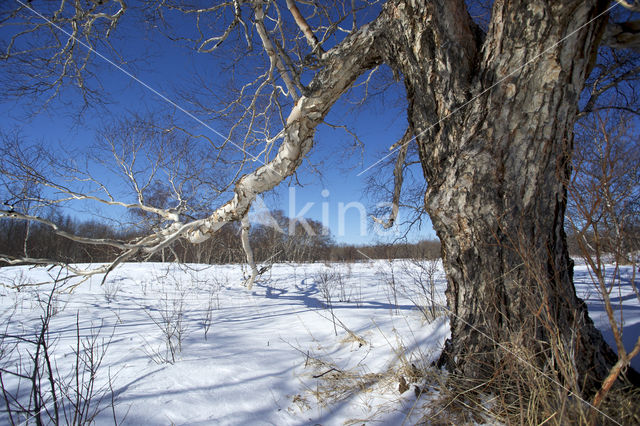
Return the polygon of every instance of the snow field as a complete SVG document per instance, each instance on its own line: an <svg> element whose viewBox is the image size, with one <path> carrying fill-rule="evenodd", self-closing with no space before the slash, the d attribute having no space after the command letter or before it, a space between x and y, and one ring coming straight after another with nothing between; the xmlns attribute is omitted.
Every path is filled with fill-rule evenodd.
<svg viewBox="0 0 640 426"><path fill-rule="evenodd" d="M399 260L344 264L277 264L264 274L251 292L242 287L243 271L240 265L125 264L117 269L101 284L102 276L92 277L70 293L55 294L50 329L53 356L61 377L68 377L74 364L77 328L82 338L96 337L106 352L96 378L96 389L115 397L115 413L111 411L110 398L99 402L103 409L95 419L98 424L114 424L114 417L123 424L140 425L178 424L327 425L374 421L380 424L411 424L420 417L420 405L428 402L429 393L416 401L415 392L398 392L400 375L408 380L411 391L411 368L425 369L437 357L449 332L445 316L434 319L416 307L432 297L442 304L445 281L440 267L429 277L413 263ZM53 281L58 269L18 267L0 268L0 324L5 335L35 336L49 284L15 290L12 286ZM624 270L621 288L612 297L625 314L625 340L634 341L640 330L640 307ZM606 316L584 266L577 266L575 275L578 294L586 298L593 320L611 342ZM25 349L0 352L0 365L8 370L28 361ZM17 389L17 379L4 375L6 388ZM428 283L432 278L434 295L417 285ZM78 282L72 278L65 286Z"/></svg>

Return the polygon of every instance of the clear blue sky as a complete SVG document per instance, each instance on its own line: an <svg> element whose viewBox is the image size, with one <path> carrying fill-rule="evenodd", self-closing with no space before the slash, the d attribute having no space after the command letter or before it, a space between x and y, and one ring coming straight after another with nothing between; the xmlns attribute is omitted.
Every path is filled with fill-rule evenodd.
<svg viewBox="0 0 640 426"><path fill-rule="evenodd" d="M353 144L353 138L343 131L321 127L316 135L316 145L309 158L298 173L298 180L303 187L295 186L295 201L291 197L290 188L284 183L264 200L268 208L282 210L289 216L304 212L305 217L328 223L336 242L361 244L393 239L395 233L382 237L372 229L372 220L367 217L362 234L362 211L357 207L361 203L367 215L371 213L372 202L364 194L366 179L370 173L381 173L377 166L361 176L357 174L380 158L403 133L406 121L403 104L397 102L392 88L389 96L381 97L360 111L344 101L334 108L327 118L329 122L348 125L350 129L356 132L364 144L364 151L350 151L346 148ZM95 141L95 131L108 122L131 113L142 113L164 109L168 106L165 101L105 61L95 57L96 63L100 63L99 78L109 102L104 108L86 110L80 123L76 120L80 98L66 94L62 100L52 102L47 109L32 118L26 118L44 99L32 103L27 99L8 101L0 104L0 125L4 131L18 131L27 141L39 141L52 147L59 143L78 152L78 156ZM195 55L157 34L149 41L140 33L134 31L129 21L118 27L120 38L115 47L127 58L143 58L142 63L124 67L145 83L182 106L189 107L177 94L178 88L186 86L198 70L207 70L208 75L215 75L218 68L220 76L225 77L221 59L208 55ZM416 228L411 234L411 241L435 236L428 223L422 230ZM210 126L221 133L226 133L226 124L210 122ZM314 168L309 165L324 164L320 169L322 176L309 172ZM114 58L109 52L101 51L107 57ZM121 211L105 212L117 216ZM214 139L220 137L210 132L209 136ZM194 128L202 127L193 122Z"/></svg>

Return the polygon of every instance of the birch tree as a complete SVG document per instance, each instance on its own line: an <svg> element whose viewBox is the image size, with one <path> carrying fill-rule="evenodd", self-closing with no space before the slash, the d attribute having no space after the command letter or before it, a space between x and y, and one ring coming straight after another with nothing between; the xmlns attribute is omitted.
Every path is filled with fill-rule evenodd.
<svg viewBox="0 0 640 426"><path fill-rule="evenodd" d="M227 131L209 146L214 153L233 144L244 153L232 182L230 196L213 207L206 217L190 218L180 202L168 209L145 204L144 192L134 184L135 202L124 203L107 196L91 196L103 203L144 211L159 216L162 227L135 241L97 241L66 235L89 244L106 244L120 249L120 255L102 273L140 253L154 253L181 237L196 243L207 240L227 222L244 220L255 198L293 175L314 146L314 134L339 99L356 84L368 82L369 74L385 64L403 84L407 102L407 131L391 153L402 159L409 144L416 146L426 185L423 204L441 241L451 333L440 361L451 370L480 383L489 381L504 362L507 347L534 353L536 366L543 372L559 364L570 365L575 377L560 377L588 393L596 388L616 359L589 317L585 304L576 296L564 230L567 184L570 178L573 131L579 99L602 48L638 52L638 21L616 22L610 19L613 9L639 10L640 3L628 0L494 1L484 22L471 18L472 3L461 0L317 1L238 0L219 2L148 1L137 12L173 38L203 54L225 53L231 70L242 68L245 78L233 80L224 99L205 82L189 95L193 113L227 121ZM95 99L97 90L91 86L97 54L86 47L109 47L109 38L122 29L127 13L136 13L133 3L123 0L76 2L63 0L57 3L33 1L6 6L1 22L4 27L3 60L13 73L5 88L9 94L34 94L51 100L71 86L88 100ZM25 159L11 163L17 168L4 175L19 179L30 177L74 200L90 196L46 179ZM41 220L6 208L2 217ZM253 62L230 56L239 51Z"/></svg>

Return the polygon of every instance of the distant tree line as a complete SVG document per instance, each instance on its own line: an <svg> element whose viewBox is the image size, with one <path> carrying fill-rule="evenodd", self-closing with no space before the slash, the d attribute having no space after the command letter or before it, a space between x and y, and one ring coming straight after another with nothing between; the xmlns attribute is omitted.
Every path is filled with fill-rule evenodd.
<svg viewBox="0 0 640 426"><path fill-rule="evenodd" d="M86 245L57 235L50 226L41 223L22 220L13 220L1 219L0 224L0 256L6 256L10 258L54 259L58 261L83 263L90 262L103 262L113 258L117 251L108 245ZM133 237L132 233L122 232L102 222L93 220L81 221L74 219L70 216L53 211L46 215L45 219L57 225L60 230L84 237L117 239L122 240Z"/></svg>
<svg viewBox="0 0 640 426"><path fill-rule="evenodd" d="M409 258L437 258L440 253L439 241L428 240L414 243L379 244L358 246L337 244L320 222L307 218L304 225L299 222L289 220L282 211L270 212L269 220L251 226L251 243L258 263L334 261L349 262L368 259ZM0 256L15 258L49 259L73 263L91 263L111 261L117 254L116 250L106 245L86 245L58 235L47 225L35 222L11 220L0 220ZM180 238L164 249L149 256L140 255L136 260L163 262L175 261L207 264L240 263L246 260L239 236L240 230L237 224L231 223L226 225L212 238L200 244L194 244ZM45 217L63 231L84 237L123 240L130 240L145 234L147 227L155 225L143 220L133 226L120 228L97 220L80 220L53 210Z"/></svg>
<svg viewBox="0 0 640 426"><path fill-rule="evenodd" d="M330 254L330 260L335 261L348 262L366 259L395 259L399 258L416 259L436 259L440 257L440 242L436 240L428 239L415 243L406 243L398 242L390 244L380 244L359 246L351 245L336 245L332 246Z"/></svg>
<svg viewBox="0 0 640 426"><path fill-rule="evenodd" d="M440 242L432 238L415 243L398 242L386 244L357 245L337 244L320 222L308 218L304 227L296 221L290 233L289 229L290 221L281 210L270 213L271 223L253 225L251 231L251 242L257 263L286 262L312 262L323 261L352 262L370 259L394 259L398 258L433 259L440 257ZM0 220L0 255L12 258L24 257L55 260L72 263L110 262L118 252L108 245L87 245L70 240L54 233L50 226L33 222L10 220ZM146 257L141 254L136 261L168 262L177 260L182 262L212 264L241 263L246 260L239 236L239 224L231 223L226 225L212 238L200 244L194 244L180 238L165 249ZM66 232L86 237L122 240L130 240L144 234L146 227L153 226L144 220L135 226L122 229L97 220L80 220L55 211L47 214L47 219ZM640 249L640 225L635 220L625 226L625 252L631 253ZM567 228L567 239L571 256L582 255L575 231ZM589 234L581 235L588 240L589 246L603 245L603 241L616 241L616 236L612 234L608 240L601 235L608 235L604 229L598 237Z"/></svg>

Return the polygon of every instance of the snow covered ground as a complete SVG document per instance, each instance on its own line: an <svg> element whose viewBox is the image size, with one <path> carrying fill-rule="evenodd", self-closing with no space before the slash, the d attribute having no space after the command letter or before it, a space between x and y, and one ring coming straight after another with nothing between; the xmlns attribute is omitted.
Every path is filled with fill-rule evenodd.
<svg viewBox="0 0 640 426"><path fill-rule="evenodd" d="M372 421L381 424L411 424L420 417L419 405L426 403L425 395L416 403L414 392L398 393L400 371L427 366L436 358L449 332L445 317L431 318L436 312L422 312L415 307L432 298L443 303L444 278L440 268L422 268L405 261L377 261L351 264L275 264L249 292L241 286L243 273L241 265L126 264L115 270L101 286L101 277L93 277L72 292L54 295L49 337L54 365L62 378L72 378L78 329L82 340L97 336L95 348L107 350L96 377L96 395L106 394L110 399L109 382L115 399L115 413L111 410L111 399L101 400L97 424L121 423L135 425L182 424L262 424L285 425L318 424L329 425ZM32 338L36 335L51 284L12 290L11 286L47 282L56 277L57 269L18 267L0 268L0 323L4 334ZM625 338L635 340L640 330L640 306L628 282L612 296L625 312ZM587 299L592 317L600 329L607 330L606 315L583 265L576 268L577 291ZM30 344L23 342L16 348L7 337L0 351L0 367L12 372L29 365ZM7 389L15 390L19 379L9 374L1 375ZM24 399L27 388L23 379L20 392ZM434 278L434 293L430 293L429 278ZM6 414L0 414L0 423L6 423Z"/></svg>

